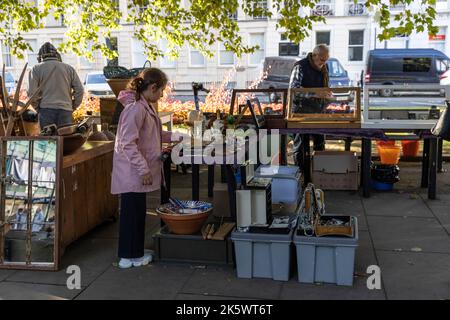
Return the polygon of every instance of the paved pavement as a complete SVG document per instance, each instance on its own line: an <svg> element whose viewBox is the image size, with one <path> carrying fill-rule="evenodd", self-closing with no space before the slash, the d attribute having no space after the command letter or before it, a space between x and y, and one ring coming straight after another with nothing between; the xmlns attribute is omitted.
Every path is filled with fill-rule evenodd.
<svg viewBox="0 0 450 320"><path fill-rule="evenodd" d="M154 263L145 267L121 270L116 267L117 235L118 223L107 223L101 226L69 247L62 261L63 269L58 272L14 271L0 270L0 299L176 299L180 300L205 299L450 299L450 182L449 173L439 174L439 200L429 201L426 197L426 189L417 188L420 181L420 164L401 164L401 181L391 193L374 193L370 199L362 198L358 192L325 192L327 212L334 213L358 215L360 225L360 240L355 263L355 280L353 288L326 284L299 284L294 274L289 282L281 282L264 279L238 279L232 267L208 267ZM82 272L82 290L67 290L65 268L73 264L80 265ZM382 290L368 290L366 286L366 270L369 265L380 265L382 276ZM190 179L180 174L174 174L174 195L185 199L190 193ZM151 235L157 230L160 221L150 211L148 216L146 243L148 247L152 247ZM150 194L148 200L152 209L157 204L159 194ZM206 186L205 171L202 171L202 197L206 199L205 191Z"/></svg>

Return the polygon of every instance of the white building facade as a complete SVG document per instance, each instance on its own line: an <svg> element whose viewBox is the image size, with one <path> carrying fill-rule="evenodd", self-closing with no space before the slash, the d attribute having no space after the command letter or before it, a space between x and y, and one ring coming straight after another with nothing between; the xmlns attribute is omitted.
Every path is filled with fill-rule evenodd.
<svg viewBox="0 0 450 320"><path fill-rule="evenodd" d="M192 81L208 83L221 81L232 66L237 64L241 66L236 77L236 85L241 88L258 77L261 71L261 62L265 57L289 55L295 56L307 54L318 43L327 43L330 47L332 56L338 59L347 71L352 80L359 80L361 71L365 69L365 62L368 51L375 48L435 48L450 56L450 0L437 0L436 7L438 14L435 24L440 27L437 36L430 36L426 33L415 33L407 37L400 36L384 42L377 41L378 30L371 13L366 12L363 0L356 4L351 0L323 0L313 9L314 13L326 16L326 23L315 24L309 36L299 44L290 43L285 37L282 30L276 30L276 16L270 19L264 18L249 18L240 10L235 16L239 24L242 37L248 44L259 45L260 49L252 55L244 55L238 59L235 55L225 50L218 42L213 50L215 54L213 58L205 58L196 50L187 46L181 48L179 58L173 61L166 57L151 61L152 65L163 69L176 84L176 89L188 89ZM134 26L123 23L121 30L112 34L111 42L116 45L119 56L119 65L130 68L142 66L146 60L142 44L133 37ZM63 41L65 30L63 19L56 20L52 17L49 17L45 28L24 35L33 50L26 53L25 59L31 66L37 63L36 57L40 46L47 41L57 45ZM91 62L71 54L62 56L64 61L74 66L83 80L87 73L102 70L107 61L99 53L95 53L95 61ZM25 62L12 56L9 48L2 43L0 61L17 78ZM127 11L127 0L119 0L121 11ZM164 40L159 43L160 49L164 51L166 44ZM263 0L261 4L271 6L270 0ZM391 12L398 12L402 7L393 7Z"/></svg>

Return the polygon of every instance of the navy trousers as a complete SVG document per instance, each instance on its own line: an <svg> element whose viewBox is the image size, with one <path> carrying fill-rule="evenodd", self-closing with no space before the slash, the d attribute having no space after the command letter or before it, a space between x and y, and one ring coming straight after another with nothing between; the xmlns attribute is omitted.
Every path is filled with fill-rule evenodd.
<svg viewBox="0 0 450 320"><path fill-rule="evenodd" d="M121 193L120 216L119 247L118 248L118 257L130 259L143 257L144 253L145 226L146 214L146 193L126 193L122 194Z"/></svg>

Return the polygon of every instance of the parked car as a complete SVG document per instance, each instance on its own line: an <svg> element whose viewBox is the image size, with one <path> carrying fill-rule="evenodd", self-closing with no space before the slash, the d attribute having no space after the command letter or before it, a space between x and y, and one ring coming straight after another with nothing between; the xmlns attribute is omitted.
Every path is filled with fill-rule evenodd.
<svg viewBox="0 0 450 320"><path fill-rule="evenodd" d="M6 74L5 72L5 86L9 95L11 95L15 93L16 85L16 81L15 81L12 73L11 72L7 72Z"/></svg>
<svg viewBox="0 0 450 320"><path fill-rule="evenodd" d="M295 63L303 58L301 57L266 57L263 66L264 70L268 70L267 78L259 84L258 88L288 88L290 80L291 72ZM329 79L330 87L347 87L352 86L352 82L348 76L348 72L343 67L337 58L330 58L327 63L327 65L329 72ZM336 93L335 95L340 97L342 100L351 99L350 93Z"/></svg>
<svg viewBox="0 0 450 320"><path fill-rule="evenodd" d="M440 80L440 76L450 68L450 59L443 53L434 49L376 49L368 52L368 56L364 82L367 84L386 85L421 84L439 84ZM379 95L386 97L392 96L395 92L391 89L387 88L378 91Z"/></svg>
<svg viewBox="0 0 450 320"><path fill-rule="evenodd" d="M85 90L88 94L96 96L109 95L113 95L113 93L108 83L107 82L103 72L91 72L86 75L86 78L84 83L85 89Z"/></svg>

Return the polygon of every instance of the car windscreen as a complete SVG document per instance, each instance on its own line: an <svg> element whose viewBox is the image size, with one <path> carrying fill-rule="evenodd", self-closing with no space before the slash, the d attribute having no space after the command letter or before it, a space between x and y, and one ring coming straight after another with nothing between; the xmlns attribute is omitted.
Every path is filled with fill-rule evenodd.
<svg viewBox="0 0 450 320"><path fill-rule="evenodd" d="M342 66L338 60L328 60L327 63L327 65L330 77L346 77L345 69Z"/></svg>
<svg viewBox="0 0 450 320"><path fill-rule="evenodd" d="M106 83L106 79L104 75L102 74L95 74L93 75L88 75L87 80L87 84L99 84Z"/></svg>

